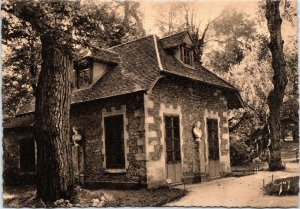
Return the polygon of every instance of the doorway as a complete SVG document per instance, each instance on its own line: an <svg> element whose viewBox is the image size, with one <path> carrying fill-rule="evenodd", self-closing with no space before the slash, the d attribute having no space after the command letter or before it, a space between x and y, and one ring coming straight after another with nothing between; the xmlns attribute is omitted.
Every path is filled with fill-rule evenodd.
<svg viewBox="0 0 300 209"><path fill-rule="evenodd" d="M124 140L124 132L123 115L118 115L114 116L104 117L105 135L105 146L106 164L106 168L109 169L125 169L125 161Z"/></svg>
<svg viewBox="0 0 300 209"><path fill-rule="evenodd" d="M180 125L179 116L169 115L168 116L164 116L165 127L165 131L166 153L166 163L167 179L171 179L172 183L177 183L181 182L182 175L181 162L181 154L180 133Z"/></svg>
<svg viewBox="0 0 300 209"><path fill-rule="evenodd" d="M220 170L219 151L219 141L218 124L218 120L214 119L207 119L207 126L208 144L208 148L209 154L208 152L209 166L209 172L210 178L216 178L220 177Z"/></svg>

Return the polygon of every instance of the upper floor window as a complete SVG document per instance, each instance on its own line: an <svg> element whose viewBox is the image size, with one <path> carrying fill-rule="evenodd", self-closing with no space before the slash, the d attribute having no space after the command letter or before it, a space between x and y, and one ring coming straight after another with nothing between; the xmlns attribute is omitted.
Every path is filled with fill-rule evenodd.
<svg viewBox="0 0 300 209"><path fill-rule="evenodd" d="M182 60L185 64L190 65L192 66L193 58L193 50L189 48L185 47L183 47L182 50Z"/></svg>
<svg viewBox="0 0 300 209"><path fill-rule="evenodd" d="M74 66L75 71L74 72L75 80L75 85L76 89L79 89L88 87L94 82L98 80L107 72L108 68L109 67L107 63L97 62L96 62L91 59L86 59L84 60L78 61Z"/></svg>
<svg viewBox="0 0 300 209"><path fill-rule="evenodd" d="M84 68L86 69L81 69L77 70L77 86L78 90L80 88L88 87L91 83L91 73L90 68Z"/></svg>

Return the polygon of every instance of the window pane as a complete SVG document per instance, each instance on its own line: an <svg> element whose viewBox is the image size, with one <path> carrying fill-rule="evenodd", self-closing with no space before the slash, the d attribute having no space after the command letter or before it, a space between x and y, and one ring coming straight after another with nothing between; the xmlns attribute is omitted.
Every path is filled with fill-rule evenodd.
<svg viewBox="0 0 300 209"><path fill-rule="evenodd" d="M90 69L88 68L86 69L84 69L78 70L78 87L80 88L89 86L91 81L90 73Z"/></svg>
<svg viewBox="0 0 300 209"><path fill-rule="evenodd" d="M172 129L168 127L166 127L166 139L170 139L172 136Z"/></svg>
<svg viewBox="0 0 300 209"><path fill-rule="evenodd" d="M171 117L167 116L165 116L165 126L167 127L171 127Z"/></svg>
<svg viewBox="0 0 300 209"><path fill-rule="evenodd" d="M175 151L175 161L178 162L181 160L181 155L180 151Z"/></svg>
<svg viewBox="0 0 300 209"><path fill-rule="evenodd" d="M180 138L179 129L178 128L174 128L173 130L174 134L174 139L179 139Z"/></svg>
<svg viewBox="0 0 300 209"><path fill-rule="evenodd" d="M174 139L174 150L180 151L181 147L180 146L180 139Z"/></svg>
<svg viewBox="0 0 300 209"><path fill-rule="evenodd" d="M179 128L179 117L178 116L174 116L173 119L173 127L175 128Z"/></svg>

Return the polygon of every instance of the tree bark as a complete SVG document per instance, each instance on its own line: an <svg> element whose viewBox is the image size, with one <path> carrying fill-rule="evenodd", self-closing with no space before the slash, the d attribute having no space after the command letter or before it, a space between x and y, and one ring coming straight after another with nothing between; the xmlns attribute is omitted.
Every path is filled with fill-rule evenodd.
<svg viewBox="0 0 300 209"><path fill-rule="evenodd" d="M50 36L41 36L42 48L42 59L43 61L38 83L36 94L35 117L36 121L35 126L35 137L37 141L37 196L47 202L51 202L60 198L69 198L73 193L73 175L71 157L71 150L69 121L71 93L71 87L70 83L72 66L70 59L59 50L53 38Z"/></svg>
<svg viewBox="0 0 300 209"><path fill-rule="evenodd" d="M272 82L274 87L271 91L268 96L269 116L268 122L270 131L270 138L271 140L270 149L269 170L280 170L284 168L281 158L281 135L280 112L283 100L285 88L287 84L287 76L285 70L285 62L283 50L283 42L281 32L281 26L282 20L280 16L279 5L281 1L266 0L266 16L270 38L269 48L271 52L272 56L272 66L274 73Z"/></svg>

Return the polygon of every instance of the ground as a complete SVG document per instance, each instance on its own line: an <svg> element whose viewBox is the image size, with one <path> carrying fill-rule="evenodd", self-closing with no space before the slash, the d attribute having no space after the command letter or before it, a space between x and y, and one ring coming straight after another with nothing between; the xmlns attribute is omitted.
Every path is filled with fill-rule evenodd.
<svg viewBox="0 0 300 209"><path fill-rule="evenodd" d="M123 206L159 206L165 203L165 206L201 206L206 207L213 206L236 207L298 207L298 196L272 196L266 195L263 186L263 179L266 184L272 181L272 174L274 179L299 175L299 170L298 163L295 159L295 154L293 151L299 144L291 143L285 143L282 152L283 160L287 168L283 171L271 172L267 170L267 165L260 164L260 170L255 174L238 177L232 177L217 179L205 183L185 185L186 193L183 190L183 185L178 186L171 190L166 188L157 190L148 190L144 189L136 190L109 190L105 189L93 190L78 188L79 194L71 201L74 207L90 207L94 204L101 206L108 206L114 207ZM16 187L4 188L3 199L4 207L44 207L43 203L34 200L35 188L32 186L25 186L21 187ZM104 195L105 203L101 205L101 200ZM173 200L182 196L181 199L170 202Z"/></svg>
<svg viewBox="0 0 300 209"><path fill-rule="evenodd" d="M108 207L122 207L126 206L133 207L159 206L174 200L174 199L179 198L186 193L182 190L178 189L174 189L164 188L153 190L141 189L129 190L101 189L93 190L85 189L78 187L76 188L77 194L71 201L57 201L61 203L54 205L46 205L41 201L35 198L35 190L34 186L23 186L21 187L16 187L4 188L3 199L3 206L6 207L18 208L21 207L37 207L41 208L48 207L58 207L62 208L69 207L99 207L103 206ZM101 201L104 196L104 202Z"/></svg>
<svg viewBox="0 0 300 209"><path fill-rule="evenodd" d="M232 177L213 180L209 182L198 184L186 185L186 189L188 190L188 194L179 200L167 204L164 206L198 206L209 207L213 206L234 207L277 207L281 208L288 207L298 207L298 196L272 196L266 195L263 186L263 179L265 184L271 182L273 174L273 179L294 176L299 176L299 171L298 162L295 161L295 154L289 150L299 145L287 144L282 151L283 160L286 165L286 169L282 171L271 172L266 170L260 171L256 174L240 177ZM183 188L182 186L178 186L178 188Z"/></svg>

